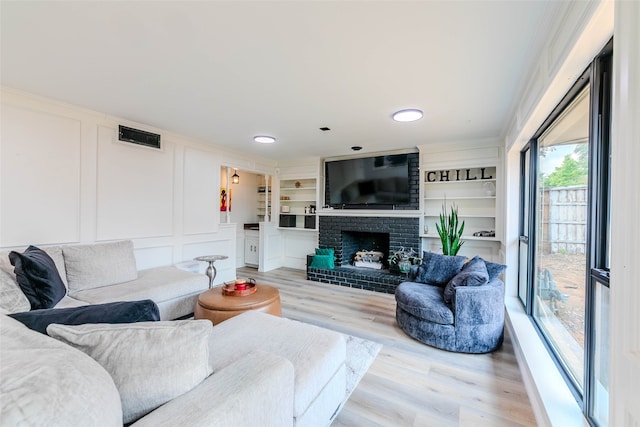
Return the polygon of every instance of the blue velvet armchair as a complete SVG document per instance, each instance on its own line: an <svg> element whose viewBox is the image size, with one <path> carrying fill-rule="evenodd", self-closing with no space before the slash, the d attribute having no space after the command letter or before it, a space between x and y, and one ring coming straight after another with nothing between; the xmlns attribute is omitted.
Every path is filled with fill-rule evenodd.
<svg viewBox="0 0 640 427"><path fill-rule="evenodd" d="M450 302L446 304L444 296L445 287L434 284L421 283L417 281L402 282L397 288L395 294L397 304L396 319L400 328L411 337L426 344L449 351L468 353L484 353L494 351L502 345L504 326L504 282L494 275L489 281L478 286L456 286L448 289ZM416 275L414 270L413 280L421 280Z"/></svg>

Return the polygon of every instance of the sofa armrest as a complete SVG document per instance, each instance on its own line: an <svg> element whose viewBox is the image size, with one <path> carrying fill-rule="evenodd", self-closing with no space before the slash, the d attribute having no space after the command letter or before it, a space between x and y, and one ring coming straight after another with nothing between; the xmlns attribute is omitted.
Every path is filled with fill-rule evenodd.
<svg viewBox="0 0 640 427"><path fill-rule="evenodd" d="M490 324L504 321L504 284L499 278L492 281L482 286L464 286L456 287L452 300L452 308L456 325L471 325Z"/></svg>
<svg viewBox="0 0 640 427"><path fill-rule="evenodd" d="M215 372L194 389L167 403L134 423L134 427L155 426L254 426L260 425L279 426L293 426L293 418L294 368L290 361L268 352L255 351L250 353L219 371Z"/></svg>

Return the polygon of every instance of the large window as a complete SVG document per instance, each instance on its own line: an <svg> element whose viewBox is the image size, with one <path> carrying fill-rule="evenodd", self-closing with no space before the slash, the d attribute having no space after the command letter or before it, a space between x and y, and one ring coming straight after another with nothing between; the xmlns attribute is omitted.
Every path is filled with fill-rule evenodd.
<svg viewBox="0 0 640 427"><path fill-rule="evenodd" d="M533 303L533 316L566 367L567 372L579 387L583 388L584 356L585 307L587 267L587 214L589 157L589 86L585 86L564 110L562 114L550 124L537 141L537 180L535 204L535 253L533 283L534 298Z"/></svg>
<svg viewBox="0 0 640 427"><path fill-rule="evenodd" d="M611 46L610 42L575 84L521 153L521 220L518 294L532 320L544 338L549 349L574 392L591 424L601 426L608 425L608 401L609 243L610 86Z"/></svg>

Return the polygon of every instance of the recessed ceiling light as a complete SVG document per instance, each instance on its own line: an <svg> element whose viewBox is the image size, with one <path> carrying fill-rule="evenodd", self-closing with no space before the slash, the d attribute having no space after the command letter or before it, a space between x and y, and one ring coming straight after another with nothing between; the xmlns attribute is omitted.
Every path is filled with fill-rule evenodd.
<svg viewBox="0 0 640 427"><path fill-rule="evenodd" d="M360 146L353 146L350 148L354 151L358 151L362 149L362 147Z"/></svg>
<svg viewBox="0 0 640 427"><path fill-rule="evenodd" d="M392 117L394 121L403 122L409 122L418 120L423 117L423 111L416 109L404 109L394 113Z"/></svg>
<svg viewBox="0 0 640 427"><path fill-rule="evenodd" d="M256 142L268 144L276 142L274 137L262 135L263 136L258 135L260 136L256 136L253 138Z"/></svg>

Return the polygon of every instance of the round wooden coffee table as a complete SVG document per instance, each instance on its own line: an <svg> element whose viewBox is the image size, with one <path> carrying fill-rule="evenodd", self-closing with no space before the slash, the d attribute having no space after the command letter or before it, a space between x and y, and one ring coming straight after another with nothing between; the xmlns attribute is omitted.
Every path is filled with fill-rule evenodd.
<svg viewBox="0 0 640 427"><path fill-rule="evenodd" d="M267 285L257 284L257 290L253 294L245 296L231 296L223 295L220 287L211 289L199 295L197 302L194 309L194 319L210 319L214 325L249 310L259 311L278 316L281 316L281 303L278 289Z"/></svg>

